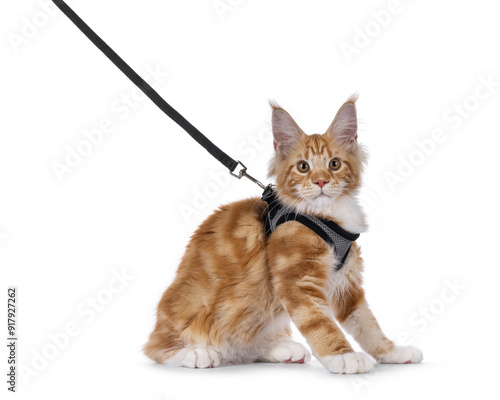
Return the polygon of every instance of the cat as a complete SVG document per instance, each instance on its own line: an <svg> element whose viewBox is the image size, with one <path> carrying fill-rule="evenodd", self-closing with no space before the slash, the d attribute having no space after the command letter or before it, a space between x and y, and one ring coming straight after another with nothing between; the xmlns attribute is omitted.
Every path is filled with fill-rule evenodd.
<svg viewBox="0 0 500 400"><path fill-rule="evenodd" d="M337 270L338 261L333 248L309 228L294 220L281 224L271 235L266 236L263 219L269 206L259 198L251 198L222 206L204 221L191 238L172 284L167 288L158 305L156 326L144 348L145 354L157 363L195 368L206 368L259 361L265 362L304 363L311 359L311 352L302 344L292 341L290 323L294 323L307 341L314 355L330 372L352 374L369 372L373 365L372 358L361 352L354 352L335 320L358 342L363 350L380 363L419 363L424 358L418 348L397 346L383 334L365 299L362 283L363 262L359 245L354 242L342 267ZM348 232L361 233L367 229L364 215L356 199L367 154L363 146L357 143L357 115L355 94L345 102L324 134L306 135L289 114L276 103L271 102L274 154L269 164L269 178L276 178L276 192L281 203L293 210L333 221Z"/></svg>

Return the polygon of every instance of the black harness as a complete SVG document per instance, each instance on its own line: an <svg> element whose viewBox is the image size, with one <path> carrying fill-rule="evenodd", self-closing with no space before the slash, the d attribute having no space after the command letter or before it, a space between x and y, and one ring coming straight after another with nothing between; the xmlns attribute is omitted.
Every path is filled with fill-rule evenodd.
<svg viewBox="0 0 500 400"><path fill-rule="evenodd" d="M312 230L326 242L335 249L335 253L338 263L335 270L341 269L349 253L352 243L361 235L351 233L345 230L333 221L319 218L310 215L292 211L280 203L272 187L268 186L264 191L261 199L268 204L268 212L264 218L266 234L269 235L275 231L278 226L288 221L296 221L304 225Z"/></svg>
<svg viewBox="0 0 500 400"><path fill-rule="evenodd" d="M337 269L341 268L349 252L351 244L360 236L346 231L332 221L318 218L305 214L290 211L280 203L273 190L271 185L266 186L247 173L247 169L241 161L233 159L220 149L171 106L109 46L62 0L52 0L55 4L82 32L95 45L141 90L169 117L182 128L214 157L226 167L232 175L239 179L244 177L259 185L264 191L262 199L268 203L269 212L265 217L266 233L271 234L281 224L291 220L299 222L311 229L330 245L334 247L338 262Z"/></svg>

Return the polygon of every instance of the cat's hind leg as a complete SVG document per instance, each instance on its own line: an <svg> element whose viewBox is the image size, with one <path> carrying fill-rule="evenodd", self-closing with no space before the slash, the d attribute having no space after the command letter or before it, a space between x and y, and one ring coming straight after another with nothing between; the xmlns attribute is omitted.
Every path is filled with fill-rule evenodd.
<svg viewBox="0 0 500 400"><path fill-rule="evenodd" d="M189 344L185 344L176 334L155 331L151 335L149 340L144 347L144 353L150 358L160 364L193 368L209 368L218 367L221 363L222 359L221 354L214 346L200 346Z"/></svg>
<svg viewBox="0 0 500 400"><path fill-rule="evenodd" d="M168 361L173 365L191 368L213 368L217 367L221 364L222 358L220 352L213 347L209 346L194 346L190 345L182 349Z"/></svg>
<svg viewBox="0 0 500 400"><path fill-rule="evenodd" d="M290 324L290 318L288 314L280 305L280 312L275 313L269 320L268 324L265 330L268 333L263 341L264 346L259 346L259 356L257 360L261 362L284 363L289 363L300 364L307 363L311 358L311 353L305 346L292 340Z"/></svg>

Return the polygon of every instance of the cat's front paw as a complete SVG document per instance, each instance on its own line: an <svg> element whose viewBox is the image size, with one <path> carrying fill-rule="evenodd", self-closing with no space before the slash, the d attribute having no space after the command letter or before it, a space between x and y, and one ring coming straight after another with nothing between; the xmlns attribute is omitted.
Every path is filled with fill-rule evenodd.
<svg viewBox="0 0 500 400"><path fill-rule="evenodd" d="M301 344L296 342L290 341L280 341L273 347L262 357L262 361L274 362L293 363L299 363L301 364L310 361L311 355L309 351Z"/></svg>
<svg viewBox="0 0 500 400"><path fill-rule="evenodd" d="M380 355L375 357L378 362L384 364L400 364L419 363L423 360L423 356L422 352L418 349L414 347L410 346L405 347L399 346L395 346L391 353Z"/></svg>
<svg viewBox="0 0 500 400"><path fill-rule="evenodd" d="M366 373L370 371L373 365L372 359L364 353L353 352L338 355L323 357L320 360L331 373L340 374L357 374Z"/></svg>

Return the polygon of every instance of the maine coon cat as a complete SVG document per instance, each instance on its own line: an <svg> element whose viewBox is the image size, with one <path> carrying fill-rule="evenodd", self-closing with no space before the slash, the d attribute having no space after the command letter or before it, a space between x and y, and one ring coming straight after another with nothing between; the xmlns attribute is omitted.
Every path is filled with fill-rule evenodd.
<svg viewBox="0 0 500 400"><path fill-rule="evenodd" d="M302 345L291 340L290 322L294 323L310 345L313 354L332 373L366 373L372 366L372 359L367 354L354 352L335 320L358 342L363 350L380 363L419 363L423 355L417 348L397 346L383 334L367 303L362 285L363 262L359 245L354 241L345 263L338 271L335 267L338 263L334 249L309 228L296 221L289 221L279 226L270 236L266 236L263 220L269 206L259 198L251 198L222 206L203 222L190 240L174 281L164 293L158 306L156 326L144 348L145 355L159 363L196 368L207 368L222 365L257 361L292 363L303 363L310 360L310 352ZM357 116L354 95L341 107L325 134L306 135L289 114L275 103L271 103L275 153L269 165L269 177L275 178L278 198L286 206L303 213L332 220L349 232L360 233L366 230L365 218L356 198L366 157L365 149L357 143Z"/></svg>

